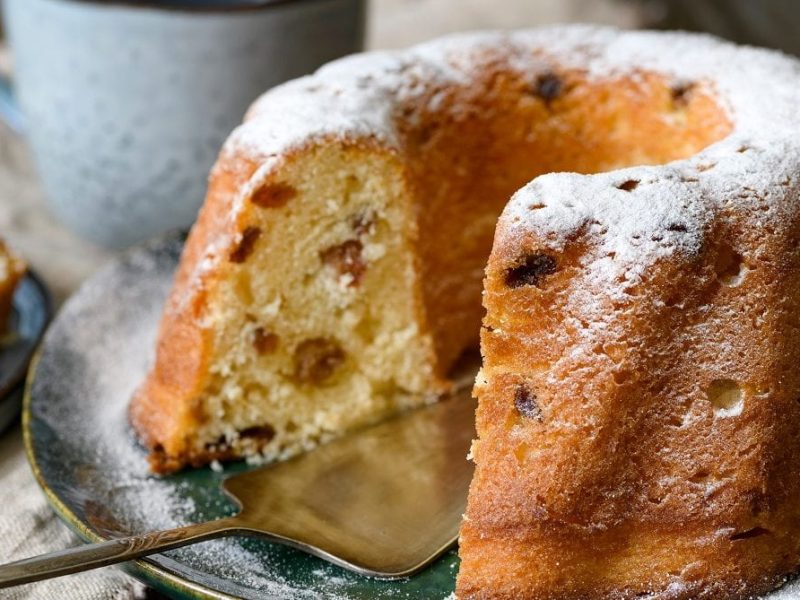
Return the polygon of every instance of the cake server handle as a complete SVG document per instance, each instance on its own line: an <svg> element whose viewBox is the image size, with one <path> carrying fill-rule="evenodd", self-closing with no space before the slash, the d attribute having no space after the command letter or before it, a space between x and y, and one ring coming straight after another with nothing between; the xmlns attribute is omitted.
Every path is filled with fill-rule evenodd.
<svg viewBox="0 0 800 600"><path fill-rule="evenodd" d="M75 547L13 562L0 566L0 589L106 566L142 557L147 555L180 547L202 541L245 532L236 516L203 523L190 525L170 530L159 531Z"/></svg>

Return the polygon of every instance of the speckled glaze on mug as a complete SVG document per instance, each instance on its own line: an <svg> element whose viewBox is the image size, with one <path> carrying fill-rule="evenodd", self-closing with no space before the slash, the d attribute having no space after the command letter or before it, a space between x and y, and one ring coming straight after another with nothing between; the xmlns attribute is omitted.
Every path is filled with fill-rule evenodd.
<svg viewBox="0 0 800 600"><path fill-rule="evenodd" d="M240 121L249 103L272 85L309 72L328 60L362 49L366 0L203 0L163 2L121 2L93 0L4 0L4 16L15 62L14 88L26 118L26 131L52 208L61 220L79 234L109 247L122 247L172 228L190 226L205 195L207 175L225 138Z"/></svg>

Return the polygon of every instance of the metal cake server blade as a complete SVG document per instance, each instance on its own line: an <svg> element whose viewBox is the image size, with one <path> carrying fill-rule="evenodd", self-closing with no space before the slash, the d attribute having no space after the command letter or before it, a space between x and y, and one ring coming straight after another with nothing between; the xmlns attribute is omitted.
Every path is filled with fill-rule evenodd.
<svg viewBox="0 0 800 600"><path fill-rule="evenodd" d="M215 538L234 535L249 535L292 546L360 574L387 579L410 576L426 567L455 543L474 467L466 458L474 433L474 403L467 388L439 403L408 412L390 420L343 437L293 459L226 478L222 487L242 508L236 515L214 521L85 545L0 566L0 589L113 564Z"/></svg>

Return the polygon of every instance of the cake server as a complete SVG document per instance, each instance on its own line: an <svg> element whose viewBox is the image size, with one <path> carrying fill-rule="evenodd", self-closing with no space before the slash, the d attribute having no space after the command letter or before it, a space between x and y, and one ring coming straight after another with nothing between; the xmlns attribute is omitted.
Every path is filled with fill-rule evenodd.
<svg viewBox="0 0 800 600"><path fill-rule="evenodd" d="M303 550L342 567L367 576L391 579L409 576L426 567L455 543L474 467L466 458L474 432L474 403L468 390L462 390L442 402L405 413L391 420L338 439L293 459L233 476L223 480L223 490L238 503L240 511L233 516L209 522L104 541L14 562L0 567L0 588L51 578L126 561L210 539L235 535L256 536Z"/></svg>

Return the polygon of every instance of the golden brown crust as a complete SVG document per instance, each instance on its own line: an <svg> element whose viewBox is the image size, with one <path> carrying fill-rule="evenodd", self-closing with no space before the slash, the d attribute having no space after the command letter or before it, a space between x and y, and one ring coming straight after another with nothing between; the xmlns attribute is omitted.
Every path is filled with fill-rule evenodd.
<svg viewBox="0 0 800 600"><path fill-rule="evenodd" d="M479 322L483 313L480 303L484 263L491 249L496 219L510 197L520 187L539 174L561 171L598 172L647 158L652 163L665 163L697 150L728 132L731 123L721 117L712 97L698 89L684 100L678 112L685 121L677 133L674 122L656 115L673 112L674 97L667 81L652 72L588 83L585 72L562 67L555 61L536 74L510 71L502 50L475 58L475 74L468 87L430 87L436 103L424 97L403 108L399 128L404 137L413 184L425 208L419 215L419 243L425 300L438 352L446 371L466 346L477 343L478 328L464 325Z"/></svg>
<svg viewBox="0 0 800 600"><path fill-rule="evenodd" d="M542 534L512 534L487 536L466 523L461 533L472 547L469 553L462 557L460 571L468 573L468 578L460 578L457 592L459 600L510 600L526 599L547 600L575 600L589 598L684 600L699 598L741 600L758 596L775 588L800 566L795 558L781 554L794 542L787 537L776 541L774 537L763 536L731 542L727 537L706 538L703 528L684 527L644 528L637 524L630 524L605 532L597 532L589 538L569 527L552 527Z"/></svg>
<svg viewBox="0 0 800 600"><path fill-rule="evenodd" d="M482 338L484 373L478 387L476 466L460 546L459 598L625 598L646 595L658 598L745 598L768 590L800 566L800 512L796 505L800 483L792 474L800 457L800 377L795 366L800 356L800 304L794 292L800 282L800 218L793 210L797 191L779 183L786 175L776 170L767 186L773 217L763 218L764 190L754 191L751 199L733 206L705 190L706 222L695 252L667 252L656 259L638 256L645 281L626 289L614 269L598 270L602 244L586 230L564 241L562 230L511 232L511 217L502 218L487 271L485 304L487 311ZM523 256L551 253L559 267L530 285L514 285L507 275ZM535 401L540 418L531 419L518 406L520 388ZM598 222L598 230L620 228L618 221ZM719 397L719 390L731 390L733 397ZM690 182L684 184L686 197L693 193Z"/></svg>
<svg viewBox="0 0 800 600"><path fill-rule="evenodd" d="M189 447L187 438L194 431L201 416L191 408L207 383L213 333L203 326L206 294L220 273L216 271L201 272L201 264L207 257L210 249L221 240L230 239L228 246L219 251L229 253L234 243L235 224L228 219L231 201L258 166L245 157L223 154L211 175L208 197L188 238L159 329L156 359L147 378L136 392L130 407L130 421L145 445L152 450L151 465L156 473L174 472L187 464L203 462L205 455L196 456Z"/></svg>

